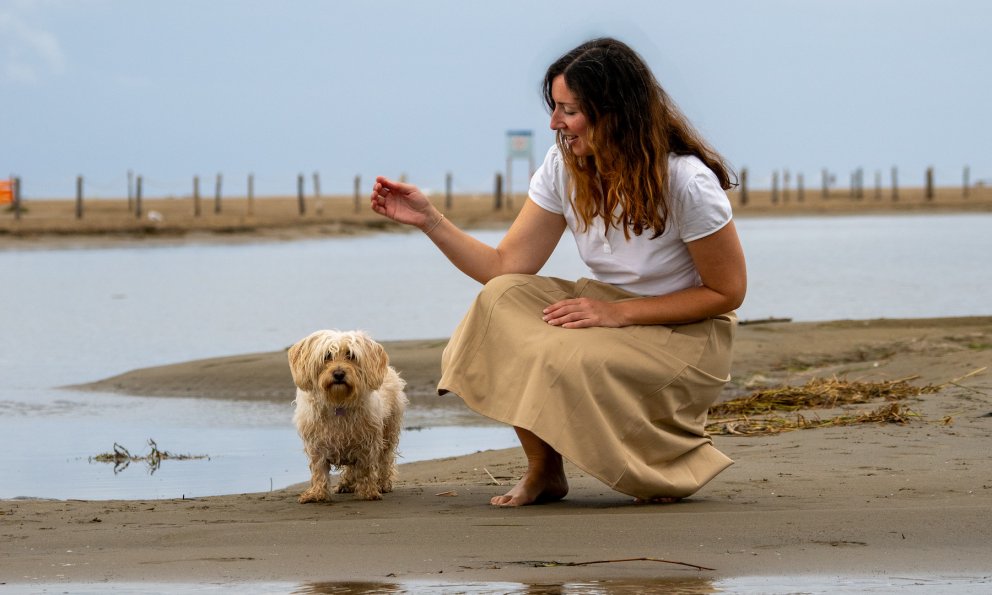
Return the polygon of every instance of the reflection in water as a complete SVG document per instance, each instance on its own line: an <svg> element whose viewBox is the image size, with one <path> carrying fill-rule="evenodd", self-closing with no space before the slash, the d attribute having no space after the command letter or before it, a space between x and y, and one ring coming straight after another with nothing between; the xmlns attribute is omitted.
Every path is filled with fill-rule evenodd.
<svg viewBox="0 0 992 595"><path fill-rule="evenodd" d="M417 594L602 595L664 594L683 595L716 593L755 594L802 593L810 595L880 593L935 595L987 594L992 592L992 576L941 575L908 573L901 576L759 576L710 579L700 576L688 576L653 579L633 579L537 582L529 584L514 582L481 582L397 581L393 582L337 581L302 583L278 582L126 583L56 583L4 584L3 593L20 594L24 593L69 592L78 595L113 593L225 594L252 595L286 594L301 595L346 594Z"/></svg>
<svg viewBox="0 0 992 595"><path fill-rule="evenodd" d="M648 580L596 580L572 582L548 582L528 584L508 582L452 582L448 583L408 581L399 583L351 582L318 582L305 584L293 591L293 595L314 595L429 594L492 594L521 595L604 595L664 594L679 595L718 593L724 591L715 586L712 580L701 577L676 577L671 578Z"/></svg>

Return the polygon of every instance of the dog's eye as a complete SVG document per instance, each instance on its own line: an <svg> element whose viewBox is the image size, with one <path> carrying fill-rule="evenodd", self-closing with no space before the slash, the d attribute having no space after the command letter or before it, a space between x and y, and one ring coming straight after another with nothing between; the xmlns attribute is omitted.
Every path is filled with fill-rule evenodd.
<svg viewBox="0 0 992 595"><path fill-rule="evenodd" d="M324 361L326 362L331 360L333 359L333 355L332 352L328 351L325 355L324 357Z"/></svg>
<svg viewBox="0 0 992 595"><path fill-rule="evenodd" d="M355 360L355 355L350 349L346 351L345 355L348 360Z"/></svg>

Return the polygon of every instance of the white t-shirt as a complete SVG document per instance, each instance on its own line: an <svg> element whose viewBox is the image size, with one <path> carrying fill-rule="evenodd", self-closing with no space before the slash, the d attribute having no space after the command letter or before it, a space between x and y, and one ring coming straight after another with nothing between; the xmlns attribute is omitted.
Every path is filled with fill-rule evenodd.
<svg viewBox="0 0 992 595"><path fill-rule="evenodd" d="M631 232L629 241L625 239L623 231L615 226L606 231L604 221L597 217L585 231L566 194L568 173L558 148L554 145L530 181L529 198L541 208L564 216L576 242L580 255L595 279L611 284L640 295L661 295L700 285L701 281L685 243L705 237L723 228L733 218L730 201L714 173L698 157L669 155L670 213L664 234L651 240L652 230L647 229L638 236Z"/></svg>

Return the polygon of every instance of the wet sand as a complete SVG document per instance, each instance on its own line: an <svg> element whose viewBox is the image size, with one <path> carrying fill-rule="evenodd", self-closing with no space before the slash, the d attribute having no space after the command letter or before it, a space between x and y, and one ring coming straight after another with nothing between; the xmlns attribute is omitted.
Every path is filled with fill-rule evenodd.
<svg viewBox="0 0 992 595"><path fill-rule="evenodd" d="M0 500L0 583L136 581L170 582L337 581L512 581L532 583L610 579L634 581L678 576L698 582L697 591L719 577L807 574L853 576L989 575L988 550L992 520L992 460L987 456L992 430L992 317L750 324L740 327L729 399L763 387L803 384L812 377L875 382L907 378L915 386L936 385L940 390L901 403L920 415L903 424L869 424L795 431L756 437L716 435L713 442L737 462L690 499L674 505L637 505L569 465L570 494L562 502L519 509L491 508L486 502L522 474L524 461L519 450L485 450L466 456L402 465L397 490L375 503L340 494L332 504L300 505L295 499L303 484L271 492L182 500L112 501ZM133 371L89 386L136 395L187 396L192 392L220 399L285 399L292 390L284 350ZM393 363L409 382L412 407L442 407L456 424L472 417L456 398L433 395L443 339L385 343ZM819 411L801 411L808 419L827 414ZM852 411L877 407L875 402L848 408Z"/></svg>

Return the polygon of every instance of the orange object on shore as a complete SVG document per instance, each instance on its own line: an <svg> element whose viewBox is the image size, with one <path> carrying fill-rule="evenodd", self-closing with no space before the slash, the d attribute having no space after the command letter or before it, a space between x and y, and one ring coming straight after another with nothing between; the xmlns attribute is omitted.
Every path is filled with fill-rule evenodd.
<svg viewBox="0 0 992 595"><path fill-rule="evenodd" d="M14 199L13 192L13 180L0 180L0 204L7 204L12 203Z"/></svg>

